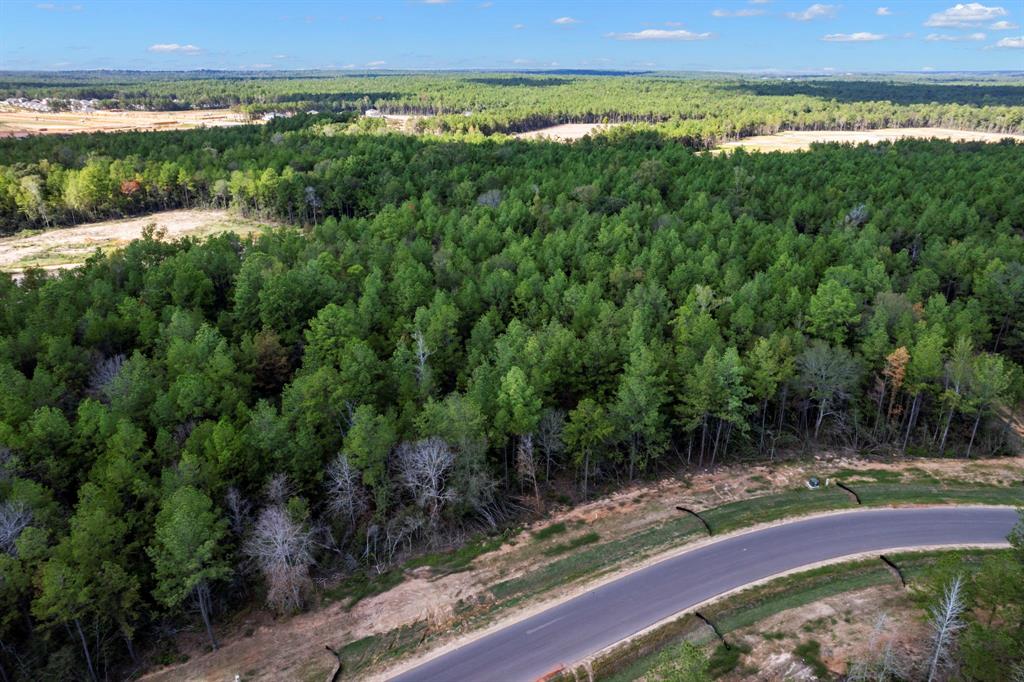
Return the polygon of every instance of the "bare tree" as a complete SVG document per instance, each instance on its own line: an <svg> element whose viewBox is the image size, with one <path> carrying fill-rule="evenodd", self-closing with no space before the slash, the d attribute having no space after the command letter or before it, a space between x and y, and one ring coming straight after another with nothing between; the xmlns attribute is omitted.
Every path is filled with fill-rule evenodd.
<svg viewBox="0 0 1024 682"><path fill-rule="evenodd" d="M519 437L516 452L516 470L521 482L533 488L536 509L540 510L540 498L536 475L536 463L534 455L533 438L533 434L525 434Z"/></svg>
<svg viewBox="0 0 1024 682"><path fill-rule="evenodd" d="M537 444L545 459L545 480L549 480L552 461L556 460L564 449L563 433L565 421L565 412L557 409L549 409L544 411L537 428Z"/></svg>
<svg viewBox="0 0 1024 682"><path fill-rule="evenodd" d="M952 653L959 633L965 626L961 616L964 611L962 599L962 579L958 575L948 585L940 602L931 608L929 623L932 632L931 639L931 652L928 665L928 682L934 682L944 670L948 669L953 663Z"/></svg>
<svg viewBox="0 0 1024 682"><path fill-rule="evenodd" d="M236 536L243 536L248 525L251 512L251 505L240 493L237 488L232 486L227 491L225 498L225 502L228 513L229 524L232 531Z"/></svg>
<svg viewBox="0 0 1024 682"><path fill-rule="evenodd" d="M429 369L427 362L432 352L428 347L423 333L418 329L413 332L413 339L415 343L416 369L417 382L422 390L427 384Z"/></svg>
<svg viewBox="0 0 1024 682"><path fill-rule="evenodd" d="M365 558L372 563L378 574L385 573L392 565L396 556L404 543L407 549L411 549L412 538L422 526L423 522L422 517L405 514L391 519L382 527L376 523L367 528Z"/></svg>
<svg viewBox="0 0 1024 682"><path fill-rule="evenodd" d="M11 556L15 556L17 551L15 543L23 530L32 523L32 511L21 502L13 502L7 501L0 504L0 550Z"/></svg>
<svg viewBox="0 0 1024 682"><path fill-rule="evenodd" d="M328 506L332 513L345 518L354 525L358 516L366 510L366 498L361 483L359 473L351 466L347 456L343 453L339 453L329 465L327 471L327 486Z"/></svg>
<svg viewBox="0 0 1024 682"><path fill-rule="evenodd" d="M95 397L102 398L108 405L113 394L114 383L121 371L126 359L123 354L117 354L108 358L101 358L94 366L89 378L88 393Z"/></svg>
<svg viewBox="0 0 1024 682"><path fill-rule="evenodd" d="M397 447L396 460L399 472L399 479L408 491L412 493L418 506L427 511L432 525L436 525L442 506L454 499L454 492L447 485L447 476L454 463L454 455L447 443L442 438L432 437L411 443L406 442Z"/></svg>
<svg viewBox="0 0 1024 682"><path fill-rule="evenodd" d="M868 642L866 659L857 661L852 664L846 678L847 682L889 682L893 680L905 678L904 667L898 659L894 650L891 634L886 631L889 620L885 613L879 615Z"/></svg>
<svg viewBox="0 0 1024 682"><path fill-rule="evenodd" d="M271 504L280 506L285 504L292 495L292 488L286 474L282 473L276 473L268 481L264 491L267 499Z"/></svg>
<svg viewBox="0 0 1024 682"><path fill-rule="evenodd" d="M282 505L273 505L263 510L258 518L252 535L246 546L246 552L257 564L266 579L268 588L267 601L269 605L282 612L298 609L303 604L303 595L310 583L309 569L313 562L313 532L302 523L295 522Z"/></svg>

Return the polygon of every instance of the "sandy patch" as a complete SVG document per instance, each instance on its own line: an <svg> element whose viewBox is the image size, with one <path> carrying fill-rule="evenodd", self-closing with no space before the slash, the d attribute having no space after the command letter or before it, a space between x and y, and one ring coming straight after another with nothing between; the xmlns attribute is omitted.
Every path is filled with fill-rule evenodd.
<svg viewBox="0 0 1024 682"><path fill-rule="evenodd" d="M607 130L618 124L578 123L557 125L513 135L516 139L544 139L562 142L569 142L577 140L591 134L596 134Z"/></svg>
<svg viewBox="0 0 1024 682"><path fill-rule="evenodd" d="M203 209L186 209L169 211L139 217L85 224L67 228L61 228L18 234L0 239L0 271L18 273L29 267L41 267L48 270L68 268L81 264L98 249L105 251L121 247L133 240L141 237L143 228L154 223L158 230L163 230L166 239L175 239L185 236L206 236L225 231L233 231L244 234L259 230L261 223L234 216L225 210Z"/></svg>
<svg viewBox="0 0 1024 682"><path fill-rule="evenodd" d="M156 111L125 111L117 110L89 112L38 112L0 104L0 137L18 137L43 134L47 135L92 132L113 132L135 130L181 130L202 127L218 127L233 126L259 122L250 120L242 114L225 109L193 110L164 112Z"/></svg>
<svg viewBox="0 0 1024 682"><path fill-rule="evenodd" d="M772 135L753 136L720 145L718 149L732 149L740 147L756 151L792 151L807 150L813 142L834 142L856 144L898 140L907 138L938 139L957 141L966 141L997 142L1005 138L1012 138L1024 142L1024 134L993 133L939 128L888 128L862 131L787 131Z"/></svg>

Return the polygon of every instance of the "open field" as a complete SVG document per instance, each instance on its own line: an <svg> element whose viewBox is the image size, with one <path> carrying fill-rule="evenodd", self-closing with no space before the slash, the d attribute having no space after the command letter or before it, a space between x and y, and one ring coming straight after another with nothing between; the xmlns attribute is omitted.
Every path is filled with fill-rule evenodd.
<svg viewBox="0 0 1024 682"><path fill-rule="evenodd" d="M239 217L225 210L203 209L187 209L162 212L146 216L86 224L68 228L57 228L41 231L23 232L10 237L0 238L0 272L19 273L30 267L38 267L49 270L73 267L81 264L98 249L106 251L121 247L142 235L143 228L151 224L163 231L166 239L175 239L187 236L201 237L230 230L243 235L262 229L265 224Z"/></svg>
<svg viewBox="0 0 1024 682"><path fill-rule="evenodd" d="M733 149L741 147L753 151L796 151L808 149L813 142L833 142L854 144L883 142L909 138L940 139L955 141L970 141L995 142L1008 137L1024 142L1024 134L993 133L939 128L886 128L882 129L855 131L830 131L826 130L812 131L787 131L772 135L754 136L720 145L718 149Z"/></svg>
<svg viewBox="0 0 1024 682"><path fill-rule="evenodd" d="M103 132L167 130L181 130L202 127L218 127L242 125L251 122L242 114L223 109L172 111L127 111L117 110L88 112L39 112L0 105L0 137L20 137L32 135L46 135Z"/></svg>
<svg viewBox="0 0 1024 682"><path fill-rule="evenodd" d="M343 652L352 672L364 677L393 663L405 653L419 653L495 623L580 594L601 581L648 564L705 536L698 521L674 509L677 504L704 511L716 534L781 518L856 506L846 494L833 487L812 492L802 485L808 476L841 476L871 505L955 502L1006 504L1024 500L1024 490L1018 483L1024 475L1024 457L990 460L909 460L887 463L841 458L769 465L727 467L683 480L673 479L637 486L574 508L559 510L511 537L500 546L452 569L445 555L417 562L383 581L381 594L368 589L368 595L357 603L338 601L287 620L277 621L266 615L249 614L227 626L220 651L205 654L201 632L190 633L179 640L179 647L190 655L189 662L152 673L146 679L165 680L229 679L236 673L252 679L303 678L311 673L328 673L334 662L324 645ZM593 534L599 538L568 551L553 551Z"/></svg>
<svg viewBox="0 0 1024 682"><path fill-rule="evenodd" d="M516 134L512 137L519 139L546 139L563 142L575 141L593 133L598 133L611 128L614 124L582 123L571 123L558 125Z"/></svg>

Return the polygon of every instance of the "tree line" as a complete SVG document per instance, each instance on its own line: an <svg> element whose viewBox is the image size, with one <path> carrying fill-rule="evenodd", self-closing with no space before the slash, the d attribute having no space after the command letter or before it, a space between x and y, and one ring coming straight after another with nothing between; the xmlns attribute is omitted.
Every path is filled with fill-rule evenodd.
<svg viewBox="0 0 1024 682"><path fill-rule="evenodd" d="M802 153L701 155L657 133L638 131L566 145L474 137L446 139L355 132L333 117L297 117L262 127L16 141L4 173L37 178L51 207L73 196L81 216L109 215L133 200L148 208L203 204L309 225L246 238L230 235L168 242L152 230L120 252L95 256L80 270L52 275L30 270L20 283L0 277L0 658L9 680L125 675L167 645L166 634L190 623L203 628L212 647L223 614L258 600L287 613L311 603L318 579L352 581L391 570L412 553L495 528L543 504L556 487L580 498L671 469L771 458L802 449L841 447L866 452L972 457L1007 452L1008 429L996 412L1021 400L1024 345L1024 183L1020 145L908 141L855 148L824 144ZM28 216L17 202L3 208L6 221Z"/></svg>
<svg viewBox="0 0 1024 682"><path fill-rule="evenodd" d="M563 123L619 122L657 124L665 133L709 148L721 140L793 129L865 129L886 127L939 126L995 132L1024 132L1024 87L1017 81L992 79L958 80L900 77L858 79L711 77L688 74L652 74L630 75L449 73L427 74L258 74L200 72L192 75L171 73L140 76L112 74L5 75L0 83L0 99L13 96L99 99L99 107L168 110L232 107L255 116L268 112L362 112L372 107L388 113L423 115L419 129L443 133L515 133Z"/></svg>

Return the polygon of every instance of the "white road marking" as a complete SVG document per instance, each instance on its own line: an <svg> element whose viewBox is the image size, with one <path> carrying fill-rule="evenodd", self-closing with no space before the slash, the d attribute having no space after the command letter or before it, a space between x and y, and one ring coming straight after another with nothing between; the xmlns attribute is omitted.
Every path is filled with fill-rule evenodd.
<svg viewBox="0 0 1024 682"><path fill-rule="evenodd" d="M553 624L558 621L563 619L566 616L561 616L545 623L532 629L526 631L527 636L528 635L532 634Z"/></svg>

